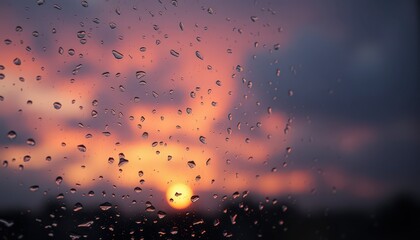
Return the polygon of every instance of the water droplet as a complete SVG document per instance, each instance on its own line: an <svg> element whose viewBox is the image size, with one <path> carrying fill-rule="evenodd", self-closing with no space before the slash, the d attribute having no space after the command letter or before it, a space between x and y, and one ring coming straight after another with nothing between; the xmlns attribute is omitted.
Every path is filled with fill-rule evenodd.
<svg viewBox="0 0 420 240"><path fill-rule="evenodd" d="M94 222L95 221L87 221L89 222L79 224L78 227L84 227L88 228L92 226Z"/></svg>
<svg viewBox="0 0 420 240"><path fill-rule="evenodd" d="M200 58L198 59L203 60L203 57L199 51L196 51L195 53L197 58Z"/></svg>
<svg viewBox="0 0 420 240"><path fill-rule="evenodd" d="M157 214L159 219L161 219L165 217L166 217L166 213L162 211L158 211L158 213Z"/></svg>
<svg viewBox="0 0 420 240"><path fill-rule="evenodd" d="M202 136L200 136L199 139L201 143L206 144L206 137Z"/></svg>
<svg viewBox="0 0 420 240"><path fill-rule="evenodd" d="M147 133L149 132L143 132L142 137L146 139L147 139L149 134Z"/></svg>
<svg viewBox="0 0 420 240"><path fill-rule="evenodd" d="M7 221L3 219L0 219L0 223L4 224L6 227L11 227L15 224L14 223L13 221Z"/></svg>
<svg viewBox="0 0 420 240"><path fill-rule="evenodd" d="M252 88L253 83L251 82L253 81L248 81L247 87L250 88Z"/></svg>
<svg viewBox="0 0 420 240"><path fill-rule="evenodd" d="M130 161L124 158L125 157L120 157L119 160L118 167L122 167L123 166L129 162Z"/></svg>
<svg viewBox="0 0 420 240"><path fill-rule="evenodd" d="M112 22L110 22L109 25L111 29L115 29L117 27L116 23Z"/></svg>
<svg viewBox="0 0 420 240"><path fill-rule="evenodd" d="M86 152L87 148L82 144L81 144L77 146L77 149L81 152Z"/></svg>
<svg viewBox="0 0 420 240"><path fill-rule="evenodd" d="M278 44L276 44L273 46L274 50L279 50L280 46L280 44L276 43Z"/></svg>
<svg viewBox="0 0 420 240"><path fill-rule="evenodd" d="M140 79L146 76L146 72L144 71L137 71L136 74L136 78L139 79Z"/></svg>
<svg viewBox="0 0 420 240"><path fill-rule="evenodd" d="M239 192L235 191L237 192L235 192L232 194L232 198L235 199L239 197L240 196Z"/></svg>
<svg viewBox="0 0 420 240"><path fill-rule="evenodd" d="M61 47L59 47L58 52L58 53L62 55L64 51L65 50Z"/></svg>
<svg viewBox="0 0 420 240"><path fill-rule="evenodd" d="M55 9L62 10L62 7L60 5L56 4L53 5L53 6Z"/></svg>
<svg viewBox="0 0 420 240"><path fill-rule="evenodd" d="M115 50L112 50L112 53L115 58L118 59L118 60L123 58L125 56L123 54Z"/></svg>
<svg viewBox="0 0 420 240"><path fill-rule="evenodd" d="M194 195L192 196L191 197L191 202L195 203L196 202L199 200L199 195Z"/></svg>
<svg viewBox="0 0 420 240"><path fill-rule="evenodd" d="M15 58L13 61L14 64L17 65L21 65L21 60L19 58Z"/></svg>
<svg viewBox="0 0 420 240"><path fill-rule="evenodd" d="M91 112L91 116L94 118L96 118L98 116L98 112L96 110L92 110Z"/></svg>
<svg viewBox="0 0 420 240"><path fill-rule="evenodd" d="M43 5L45 2L45 0L38 0L35 2L39 5Z"/></svg>
<svg viewBox="0 0 420 240"><path fill-rule="evenodd" d="M36 144L35 140L32 138L28 138L26 141L27 145L31 146L35 146Z"/></svg>
<svg viewBox="0 0 420 240"><path fill-rule="evenodd" d="M62 105L62 104L58 102L54 102L53 105L56 110L61 109Z"/></svg>
<svg viewBox="0 0 420 240"><path fill-rule="evenodd" d="M84 0L82 2L81 0L81 5L84 7L88 7L88 2Z"/></svg>
<svg viewBox="0 0 420 240"><path fill-rule="evenodd" d="M26 155L23 157L23 161L25 162L29 162L31 160L31 156L30 155Z"/></svg>
<svg viewBox="0 0 420 240"><path fill-rule="evenodd" d="M187 163L190 168L192 168L196 167L196 165L194 161L188 161Z"/></svg>
<svg viewBox="0 0 420 240"><path fill-rule="evenodd" d="M57 185L60 185L62 183L63 179L61 176L58 176L55 181Z"/></svg>
<svg viewBox="0 0 420 240"><path fill-rule="evenodd" d="M270 107L267 108L267 113L270 114L272 114L272 108Z"/></svg>
<svg viewBox="0 0 420 240"><path fill-rule="evenodd" d="M135 187L134 190L137 194L138 193L142 192L142 189L139 187Z"/></svg>
<svg viewBox="0 0 420 240"><path fill-rule="evenodd" d="M184 26L182 22L179 22L179 27L181 30L182 32L184 30Z"/></svg>
<svg viewBox="0 0 420 240"><path fill-rule="evenodd" d="M77 33L77 37L80 38L80 39L85 37L86 36L86 32L82 30L83 31L78 31Z"/></svg>
<svg viewBox="0 0 420 240"><path fill-rule="evenodd" d="M112 204L108 202L105 202L101 204L100 203L99 207L102 211L106 211L112 208Z"/></svg>
<svg viewBox="0 0 420 240"><path fill-rule="evenodd" d="M15 32L22 32L23 30L24 29L20 26L16 26L15 30L17 31Z"/></svg>
<svg viewBox="0 0 420 240"><path fill-rule="evenodd" d="M170 54L176 57L179 57L180 54L174 50L172 48L170 51Z"/></svg>
<svg viewBox="0 0 420 240"><path fill-rule="evenodd" d="M69 49L68 52L69 55L72 56L75 54L75 50L73 49Z"/></svg>
<svg viewBox="0 0 420 240"><path fill-rule="evenodd" d="M260 19L256 16L252 16L249 18L253 21L251 22L255 22L259 20Z"/></svg>
<svg viewBox="0 0 420 240"><path fill-rule="evenodd" d="M229 113L228 116L228 120L232 120L233 118L231 113Z"/></svg>
<svg viewBox="0 0 420 240"><path fill-rule="evenodd" d="M78 202L74 205L73 210L75 212L79 211L83 209L83 205L79 202Z"/></svg>
<svg viewBox="0 0 420 240"><path fill-rule="evenodd" d="M242 72L244 69L241 65L237 65L236 68L237 73L238 72Z"/></svg>
<svg viewBox="0 0 420 240"><path fill-rule="evenodd" d="M39 186L37 185L34 185L30 186L29 190L33 192L37 191L39 188Z"/></svg>
<svg viewBox="0 0 420 240"><path fill-rule="evenodd" d="M9 131L7 135L8 138L11 139L11 140L16 138L17 136L16 132L12 130L13 131Z"/></svg>

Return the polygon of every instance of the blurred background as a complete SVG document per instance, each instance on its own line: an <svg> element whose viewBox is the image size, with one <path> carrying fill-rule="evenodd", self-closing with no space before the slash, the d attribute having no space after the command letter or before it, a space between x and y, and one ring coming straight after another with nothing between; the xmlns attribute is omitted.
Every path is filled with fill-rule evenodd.
<svg viewBox="0 0 420 240"><path fill-rule="evenodd" d="M166 0L144 1L73 1L48 0L14 1L5 0L0 3L0 162L0 238L5 239L57 238L64 239L153 239L157 238L248 239L383 239L407 238L420 235L420 180L419 41L419 5L417 1L220 1L186 1Z"/></svg>

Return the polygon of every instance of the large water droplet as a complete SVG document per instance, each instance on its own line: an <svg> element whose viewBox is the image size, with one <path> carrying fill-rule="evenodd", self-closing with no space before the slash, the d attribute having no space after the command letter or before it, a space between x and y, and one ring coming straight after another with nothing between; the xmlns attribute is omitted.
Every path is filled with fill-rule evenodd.
<svg viewBox="0 0 420 240"><path fill-rule="evenodd" d="M94 118L96 118L98 116L98 112L96 110L92 110L91 112L91 116Z"/></svg>
<svg viewBox="0 0 420 240"><path fill-rule="evenodd" d="M60 185L62 183L63 179L61 176L58 176L55 181L57 185Z"/></svg>
<svg viewBox="0 0 420 240"><path fill-rule="evenodd" d="M118 167L122 167L123 166L129 162L130 161L124 158L125 157L120 157L119 160Z"/></svg>
<svg viewBox="0 0 420 240"><path fill-rule="evenodd" d="M158 211L157 216L158 214L159 219L161 219L165 217L166 217L166 213L163 211Z"/></svg>
<svg viewBox="0 0 420 240"><path fill-rule="evenodd" d="M176 57L179 57L180 54L176 51L172 49L170 50L170 54Z"/></svg>
<svg viewBox="0 0 420 240"><path fill-rule="evenodd" d="M14 64L17 65L21 65L21 60L19 58L15 58L13 61Z"/></svg>
<svg viewBox="0 0 420 240"><path fill-rule="evenodd" d="M256 16L251 16L250 19L254 22L258 21L260 19Z"/></svg>
<svg viewBox="0 0 420 240"><path fill-rule="evenodd" d="M101 204L100 203L99 207L102 211L106 211L112 208L112 204L108 202L105 202Z"/></svg>
<svg viewBox="0 0 420 240"><path fill-rule="evenodd" d="M193 202L193 203L198 201L199 199L199 195L195 195L191 196L191 202Z"/></svg>
<svg viewBox="0 0 420 240"><path fill-rule="evenodd" d="M74 205L73 210L75 212L79 211L83 209L83 205L79 202L78 202Z"/></svg>
<svg viewBox="0 0 420 240"><path fill-rule="evenodd" d="M81 152L86 152L87 148L82 144L81 144L77 146L77 149Z"/></svg>
<svg viewBox="0 0 420 240"><path fill-rule="evenodd" d="M198 51L195 52L197 53L195 53L197 58L200 58L198 59L203 60L203 58L202 54Z"/></svg>
<svg viewBox="0 0 420 240"><path fill-rule="evenodd" d="M87 221L89 222L79 224L78 227L84 227L88 228L92 226L94 222L95 221Z"/></svg>
<svg viewBox="0 0 420 240"><path fill-rule="evenodd" d="M34 192L38 190L39 188L39 186L37 185L32 185L31 187L30 185L30 189L29 187L30 191Z"/></svg>
<svg viewBox="0 0 420 240"><path fill-rule="evenodd" d="M118 60L123 58L125 56L123 54L115 50L112 50L112 53L115 58L118 59Z"/></svg>
<svg viewBox="0 0 420 240"><path fill-rule="evenodd" d="M62 105L62 104L58 102L54 102L53 104L54 108L58 110L59 109L61 109Z"/></svg>
<svg viewBox="0 0 420 240"><path fill-rule="evenodd" d="M139 79L140 79L146 76L146 72L144 71L137 71L136 74L136 78Z"/></svg>
<svg viewBox="0 0 420 240"><path fill-rule="evenodd" d="M11 140L16 138L17 136L16 132L12 130L13 131L9 131L7 135L8 138L11 139Z"/></svg>
<svg viewBox="0 0 420 240"><path fill-rule="evenodd" d="M86 36L86 32L82 30L83 31L78 31L77 33L77 37L80 38L84 38Z"/></svg>
<svg viewBox="0 0 420 240"><path fill-rule="evenodd" d="M0 219L0 223L4 224L6 227L11 227L15 224L14 223L13 221L7 221L3 219Z"/></svg>
<svg viewBox="0 0 420 240"><path fill-rule="evenodd" d="M27 145L31 146L35 146L36 144L35 140L32 138L28 138L26 141Z"/></svg>
<svg viewBox="0 0 420 240"><path fill-rule="evenodd" d="M187 163L190 168L192 168L196 167L196 165L194 161L188 161Z"/></svg>

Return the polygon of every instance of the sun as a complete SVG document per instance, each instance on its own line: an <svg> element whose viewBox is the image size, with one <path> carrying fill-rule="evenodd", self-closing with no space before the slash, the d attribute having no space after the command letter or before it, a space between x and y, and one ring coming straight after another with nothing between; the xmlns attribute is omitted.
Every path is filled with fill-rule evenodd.
<svg viewBox="0 0 420 240"><path fill-rule="evenodd" d="M168 202L168 203L172 208L179 209L183 209L188 207L191 203L192 189L188 186L184 184L179 183L175 184L174 184L169 187L166 193L166 198Z"/></svg>

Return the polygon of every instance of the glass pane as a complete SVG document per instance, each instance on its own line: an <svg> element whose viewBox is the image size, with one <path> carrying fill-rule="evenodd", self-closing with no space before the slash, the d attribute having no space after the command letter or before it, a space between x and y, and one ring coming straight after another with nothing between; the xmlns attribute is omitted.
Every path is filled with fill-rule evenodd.
<svg viewBox="0 0 420 240"><path fill-rule="evenodd" d="M22 1L2 0L0 4L0 162L0 235L5 239L191 239L363 239L404 238L419 233L419 140L418 3L414 1L218 1L157 0L153 1L64 1L42 0Z"/></svg>

